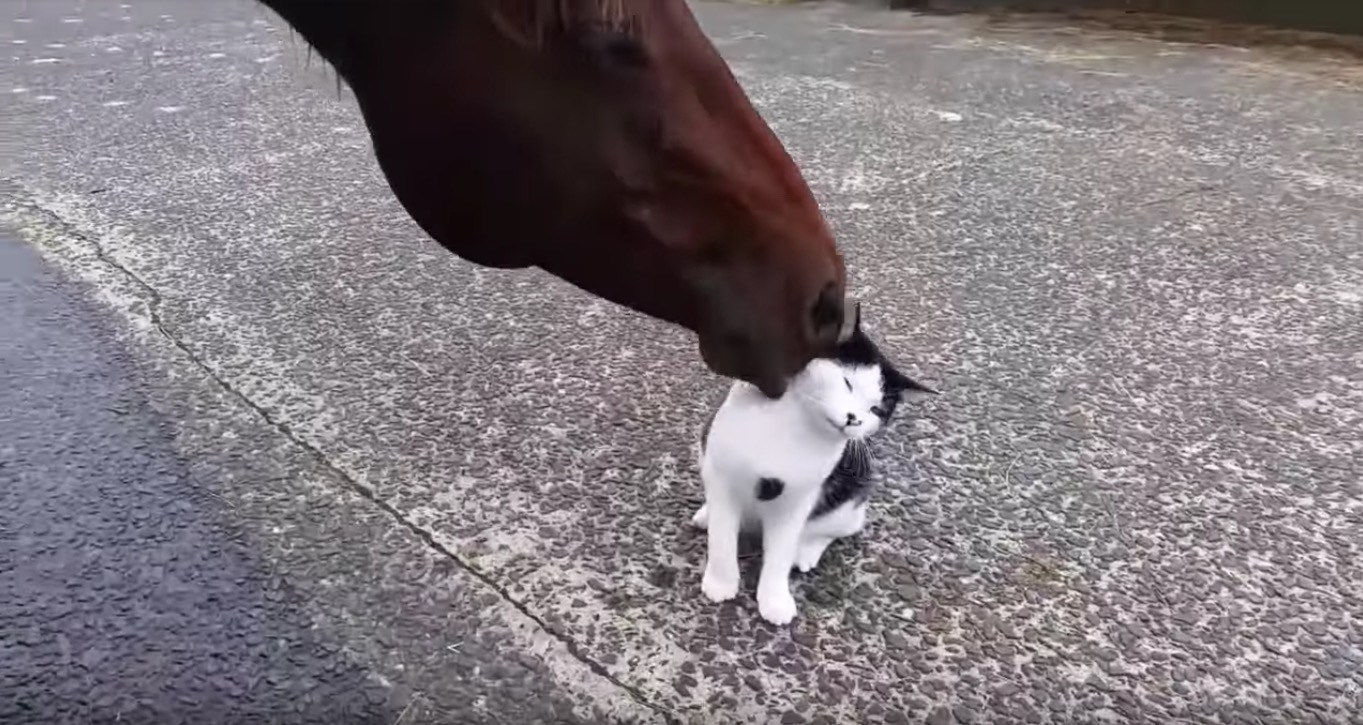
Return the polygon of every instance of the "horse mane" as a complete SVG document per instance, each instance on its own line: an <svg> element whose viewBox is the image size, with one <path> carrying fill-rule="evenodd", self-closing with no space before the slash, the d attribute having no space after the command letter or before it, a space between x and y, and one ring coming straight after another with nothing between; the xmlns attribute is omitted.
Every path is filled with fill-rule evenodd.
<svg viewBox="0 0 1363 725"><path fill-rule="evenodd" d="M634 33L640 28L642 15L640 8L646 4L640 0L483 0L491 19L503 34L527 46L539 47L553 35L568 34L590 29Z"/></svg>
<svg viewBox="0 0 1363 725"><path fill-rule="evenodd" d="M509 39L527 48L538 49L554 36L577 33L587 30L602 30L637 34L652 3L641 0L408 0L406 11L414 14L417 24L424 18L442 15L464 3L477 4L496 29ZM339 95L341 79L352 71L352 61L358 46L357 37L372 20L372 14L379 6L397 0L257 0L284 19L292 33L299 33L307 43L309 60L314 50L337 72L337 90ZM389 6L381 10L386 13L402 12L402 2L395 8Z"/></svg>

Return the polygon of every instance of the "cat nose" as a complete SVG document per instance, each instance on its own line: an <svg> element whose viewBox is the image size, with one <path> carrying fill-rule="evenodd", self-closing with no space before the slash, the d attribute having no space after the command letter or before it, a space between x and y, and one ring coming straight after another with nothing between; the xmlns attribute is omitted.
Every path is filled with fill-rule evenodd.
<svg viewBox="0 0 1363 725"><path fill-rule="evenodd" d="M849 412L847 415L846 426L855 426L859 425L860 421L855 414Z"/></svg>

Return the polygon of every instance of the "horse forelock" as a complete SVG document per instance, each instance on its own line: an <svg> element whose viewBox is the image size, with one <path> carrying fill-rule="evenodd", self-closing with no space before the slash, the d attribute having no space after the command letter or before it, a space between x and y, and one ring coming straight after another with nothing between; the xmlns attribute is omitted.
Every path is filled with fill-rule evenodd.
<svg viewBox="0 0 1363 725"><path fill-rule="evenodd" d="M493 22L504 34L524 44L539 46L548 38L558 34L579 32L585 30L605 30L625 32L634 32L641 26L643 12L651 4L637 0L482 0Z"/></svg>

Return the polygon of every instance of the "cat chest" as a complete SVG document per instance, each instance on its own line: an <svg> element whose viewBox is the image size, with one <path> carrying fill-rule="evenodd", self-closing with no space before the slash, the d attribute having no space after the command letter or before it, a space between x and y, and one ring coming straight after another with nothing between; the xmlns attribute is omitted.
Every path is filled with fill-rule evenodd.
<svg viewBox="0 0 1363 725"><path fill-rule="evenodd" d="M749 498L755 501L766 501L816 491L836 464L840 454L840 450L812 451L808 447L792 446L764 446L760 445L732 446L721 443L709 448L707 465L729 486L737 489L740 498Z"/></svg>
<svg viewBox="0 0 1363 725"><path fill-rule="evenodd" d="M710 426L704 449L705 465L739 497L754 500L769 500L817 490L841 457L844 442L826 435L815 435L806 416L797 411L786 410L783 406L749 406L725 404L717 413Z"/></svg>

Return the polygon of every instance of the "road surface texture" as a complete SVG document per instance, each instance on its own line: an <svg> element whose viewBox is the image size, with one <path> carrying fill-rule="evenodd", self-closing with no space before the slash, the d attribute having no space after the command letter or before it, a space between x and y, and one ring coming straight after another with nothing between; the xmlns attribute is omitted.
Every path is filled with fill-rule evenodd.
<svg viewBox="0 0 1363 725"><path fill-rule="evenodd" d="M698 3L702 20L812 182L842 243L869 321L906 368L946 393L914 404L875 446L883 479L870 529L797 584L802 617L787 631L760 622L749 583L736 604L712 606L698 593L704 541L685 524L700 495L690 446L725 384L702 370L686 335L597 301L539 273L479 270L438 249L403 213L379 175L352 99L276 20L248 1L3 2L0 140L0 363L0 719L7 723L319 722L978 723L1363 723L1363 85L1353 67L1324 55L1173 43L1036 22L999 25L823 4L781 8Z"/></svg>

